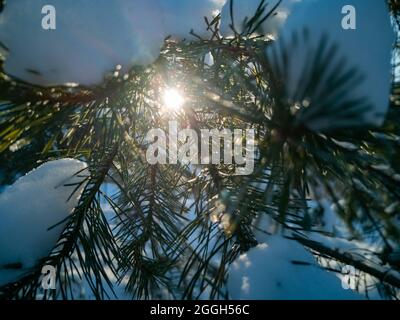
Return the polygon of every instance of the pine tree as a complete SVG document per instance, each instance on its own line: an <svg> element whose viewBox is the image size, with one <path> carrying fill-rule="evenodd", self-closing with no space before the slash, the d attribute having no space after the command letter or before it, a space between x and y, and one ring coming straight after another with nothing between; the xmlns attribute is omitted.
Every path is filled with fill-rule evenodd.
<svg viewBox="0 0 400 320"><path fill-rule="evenodd" d="M116 72L106 77L103 84L95 87L40 87L9 76L0 68L0 142L1 184L11 184L18 176L49 160L67 157L85 160L89 165L90 173L84 193L59 242L50 256L39 263L35 269L17 282L0 288L0 298L35 299L41 291L40 275L43 264L56 266L59 291L45 291L44 298L78 298L74 290L77 279L86 279L97 299L112 298L110 273L119 279L128 278L126 289L135 298L158 298L164 289L173 298L195 299L205 295L210 298L227 298L226 279L229 266L239 255L257 245L254 234L259 228L258 222L265 216L280 230L289 230L292 238L306 247L328 268L340 273L344 264L356 267L359 281L373 276L382 295L393 298L399 297L400 277L399 243L400 175L400 124L398 64L399 44L394 48L393 85L390 110L385 123L381 128L337 128L315 131L304 125L305 107L294 108L285 98L284 70L279 70L264 52L274 41L258 33L261 23L272 16L276 8L270 9L263 0L253 18L247 21L243 32L236 31L232 18L233 37L225 38L219 34L220 15L212 21L205 19L211 36L207 40L194 34L198 41L175 41L167 39L158 60L148 67L135 67L125 76ZM233 165L182 165L150 165L145 158L147 144L145 136L153 127L168 130L168 117L159 109L162 104L162 89L178 85L183 89L187 98L184 109L173 118L183 127L189 127L198 131L203 128L255 128L258 145L254 174L247 176L235 176ZM314 197L319 193L335 205L337 213L351 231L352 239L377 243L377 252L347 252L314 240L310 235L319 234L333 238L337 236L324 230L319 221L327 214L321 201ZM322 108L318 102L308 106L308 110L335 123L350 120L365 108L363 102L345 101L349 107L345 114L338 112L341 91L336 88L328 87L336 96L329 106ZM313 89L313 83L323 70L319 65L331 63L326 58L315 62L305 79L310 79L308 92L298 101L305 101ZM389 1L394 21L399 27L399 9L397 1ZM357 85L356 75L350 72L350 80L343 83L347 92ZM113 184L118 191L111 195L102 188L107 183ZM104 209L105 202L113 210L112 226ZM211 52L215 64L205 64L204 57ZM221 203L229 215L215 215ZM220 228L220 221L228 216L229 220L225 228ZM318 203L317 208L310 208L310 199ZM350 70L338 70L337 78Z"/></svg>

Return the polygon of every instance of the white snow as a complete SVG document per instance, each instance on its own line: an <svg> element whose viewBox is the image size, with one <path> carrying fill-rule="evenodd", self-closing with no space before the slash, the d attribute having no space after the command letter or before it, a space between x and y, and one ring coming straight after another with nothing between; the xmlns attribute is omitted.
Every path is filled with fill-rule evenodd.
<svg viewBox="0 0 400 320"><path fill-rule="evenodd" d="M327 1L317 0L303 0L292 8L292 12L278 34L280 39L289 47L288 64L289 73L287 82L288 92L288 98L293 99L297 89L304 81L303 70L311 58L315 55L318 46L323 35L328 35L330 43L338 46L338 55L328 67L328 71L336 72L338 62L343 58L349 69L354 67L365 78L357 88L348 89L346 93L353 99L365 98L372 107L370 111L360 112L360 116L354 121L333 124L338 127L349 127L371 125L377 126L381 125L385 117L389 104L389 96L391 85L391 57L394 40L394 32L391 25L386 1L344 0ZM356 30L343 30L342 25L343 14L341 9L346 5L352 5L356 10ZM331 117L327 118L320 117L305 122L309 128L315 130L323 130L332 126ZM296 31L299 37L298 44L294 45L290 40ZM302 35L305 28L309 33L308 40ZM322 87L326 83L326 79L319 81ZM273 60L273 65L277 65L277 61Z"/></svg>
<svg viewBox="0 0 400 320"><path fill-rule="evenodd" d="M132 65L145 65L153 62L157 57L164 38L162 23L156 1L120 0L111 1L105 0L76 0L72 1L56 0L50 1L56 9L56 30L43 30L41 26L42 15L41 8L49 2L46 0L22 0L7 2L3 12L0 16L0 40L9 48L10 52L5 64L5 70L12 75L33 83L44 85L59 84L74 82L86 85L101 83L106 73L112 71L118 63L124 67L122 72ZM27 69L38 71L40 75L30 73Z"/></svg>
<svg viewBox="0 0 400 320"><path fill-rule="evenodd" d="M88 174L87 165L83 162L72 159L62 159L46 163L17 180L13 185L6 188L0 195L0 286L16 280L30 268L34 267L38 260L47 256L56 244L66 223L68 217L77 205L85 184L84 183L74 192L77 183L82 182ZM5 270L4 266L17 263L22 264L22 270Z"/></svg>
<svg viewBox="0 0 400 320"><path fill-rule="evenodd" d="M215 61L214 62L214 57L211 52L209 52L205 55L204 60L204 62L206 66L211 67L214 65Z"/></svg>
<svg viewBox="0 0 400 320"><path fill-rule="evenodd" d="M385 245L383 241L372 237L358 240L354 239L354 235L346 224L343 219L339 217L339 213L336 205L332 204L327 200L319 199L319 203L324 208L323 223L322 230L332 235L327 236L319 233L308 233L307 237L312 240L322 244L327 247L352 256L354 260L358 260L384 273L389 271L390 267L388 266L382 266L379 256L379 252L383 252ZM364 273L351 266L344 266L349 270L357 271L349 274L334 273L341 279L348 282L351 288L357 288L357 291L368 296L368 299L375 300L379 300L383 298L379 291L380 281L372 276ZM321 258L317 260L321 266L332 268L340 271L343 267L343 263L330 259ZM309 201L309 206L312 208L317 205L317 201ZM390 271L392 275L400 278L400 274L394 270ZM343 200L339 200L339 204L343 205Z"/></svg>
<svg viewBox="0 0 400 320"><path fill-rule="evenodd" d="M177 39L195 39L189 34L192 30L198 35L206 38L211 34L206 28L204 17L212 18L222 10L221 32L228 36L231 32L230 25L229 0L117 0L113 1L103 0L76 0L69 2L62 0L53 0L50 4L56 8L56 30L42 30L41 21L44 16L41 12L42 7L49 2L45 0L22 0L7 3L0 17L0 40L10 49L5 64L5 71L11 75L32 83L42 85L53 85L71 83L79 83L83 85L94 85L102 82L106 74L112 72L118 64L122 66L120 73L126 72L134 65L149 65L157 59L165 38L171 36ZM238 30L246 17L254 15L260 0L234 0L235 13ZM266 32L274 34L288 15L288 8L295 0L284 0L276 15L267 20L263 26ZM266 7L270 9L278 0L274 0Z"/></svg>
<svg viewBox="0 0 400 320"><path fill-rule="evenodd" d="M337 276L321 268L316 262L311 253L307 251L304 247L295 241L287 239L280 235L274 235L270 236L263 236L258 239L260 244L255 248L251 249L248 253L241 255L232 265L230 269L228 284L228 289L232 298L242 300L248 299L253 300L341 300L354 300L362 299L362 296L350 290L344 290L341 282Z"/></svg>
<svg viewBox="0 0 400 320"><path fill-rule="evenodd" d="M44 5L49 4L47 0L22 0L8 2L0 16L0 41L4 43L10 51L5 64L5 72L32 83L43 85L50 85L70 83L79 83L83 85L94 85L102 82L106 73L112 72L117 65L122 65L121 73L126 72L132 65L148 65L157 59L165 38L170 35L176 38L189 38L191 29L200 35L206 36L206 24L203 16L212 17L221 6L221 0L114 0L76 0L72 1L52 0L51 4L56 8L56 30L43 30L41 25L42 17L41 10Z"/></svg>

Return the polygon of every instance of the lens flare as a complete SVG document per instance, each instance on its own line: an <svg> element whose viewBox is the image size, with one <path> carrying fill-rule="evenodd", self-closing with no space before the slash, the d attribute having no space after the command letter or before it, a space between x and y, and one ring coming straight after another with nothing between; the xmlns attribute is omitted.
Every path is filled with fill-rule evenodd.
<svg viewBox="0 0 400 320"><path fill-rule="evenodd" d="M182 107L185 101L185 100L181 94L175 89L167 89L164 91L163 98L163 102L165 109L169 110L170 111L179 111Z"/></svg>

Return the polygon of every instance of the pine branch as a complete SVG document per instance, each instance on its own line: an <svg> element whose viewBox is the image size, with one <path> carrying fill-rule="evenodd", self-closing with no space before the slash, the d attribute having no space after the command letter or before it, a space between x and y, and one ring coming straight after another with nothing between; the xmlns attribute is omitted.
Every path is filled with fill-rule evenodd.
<svg viewBox="0 0 400 320"><path fill-rule="evenodd" d="M53 255L40 264L53 264L57 266L62 298L74 298L74 273L86 281L97 299L109 298L105 286L113 286L103 267L108 266L119 280L129 277L127 288L134 298L158 298L161 288L168 288L170 296L196 299L209 290L212 298L226 297L225 284L228 267L238 254L252 248L256 243L254 236L258 220L266 215L286 229L307 232L321 232L317 215L308 208L309 199L323 188L323 197L338 207L338 215L346 222L353 236L366 241L377 236L383 244L382 252L399 241L400 233L395 222L397 208L388 213L387 208L400 201L398 188L400 119L398 82L394 84L392 107L384 128L352 130L321 125L320 120L351 121L368 107L364 101L351 99L346 95L361 82L356 71L330 61L336 50L323 38L319 50L309 58L311 67L304 71L304 81L295 94L297 101L313 98L312 104L299 110L287 101L285 47L272 58L265 55L265 49L273 42L255 33L263 22L274 14L278 6L269 8L263 0L254 16L248 20L246 34L235 32L235 20L231 12L234 38L225 39L219 33L219 17L207 23L212 40L199 38L196 43L167 41L157 62L147 68L133 68L127 78L110 78L101 86L90 88L40 88L0 73L0 160L11 165L16 158L21 160L7 180L15 179L15 172L26 173L40 161L67 156L86 160L89 164L91 175L83 196ZM234 166L225 164L189 166L150 165L145 161L146 133L153 128L167 129L167 117L159 111L162 104L161 91L171 85L182 86L187 97L185 109L174 118L181 127L189 127L198 131L203 128L255 128L258 144L254 173L246 177L234 177ZM350 254L326 247L313 241L302 238L297 240L310 249L357 268L399 289L399 278L382 266L374 266ZM19 281L0 290L1 298L37 298L40 290L39 268ZM115 227L111 227L102 207L101 199L107 201L114 215ZM100 189L106 180L119 189L113 197ZM211 51L215 64L206 67L203 57ZM397 14L396 1L391 1L392 9ZM327 73L328 66L334 67L335 72ZM307 126L311 122L322 127ZM45 298L56 297L49 293Z"/></svg>
<svg viewBox="0 0 400 320"><path fill-rule="evenodd" d="M395 271L391 268L386 268L381 266L377 266L354 255L348 252L345 252L339 249L333 249L326 246L318 242L307 239L300 237L294 237L294 239L306 247L318 253L352 266L359 270L371 275L381 281L391 285L397 288L400 288L400 275Z"/></svg>

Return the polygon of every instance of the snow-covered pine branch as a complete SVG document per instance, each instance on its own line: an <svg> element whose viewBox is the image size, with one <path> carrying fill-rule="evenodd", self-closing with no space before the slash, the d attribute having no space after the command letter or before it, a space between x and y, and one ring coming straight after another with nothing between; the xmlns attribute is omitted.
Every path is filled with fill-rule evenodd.
<svg viewBox="0 0 400 320"><path fill-rule="evenodd" d="M57 243L69 217L77 205L89 174L85 163L74 159L61 159L46 163L17 180L13 185L6 188L0 195L0 286L16 280L21 276L27 273L39 263L41 259L46 258Z"/></svg>

